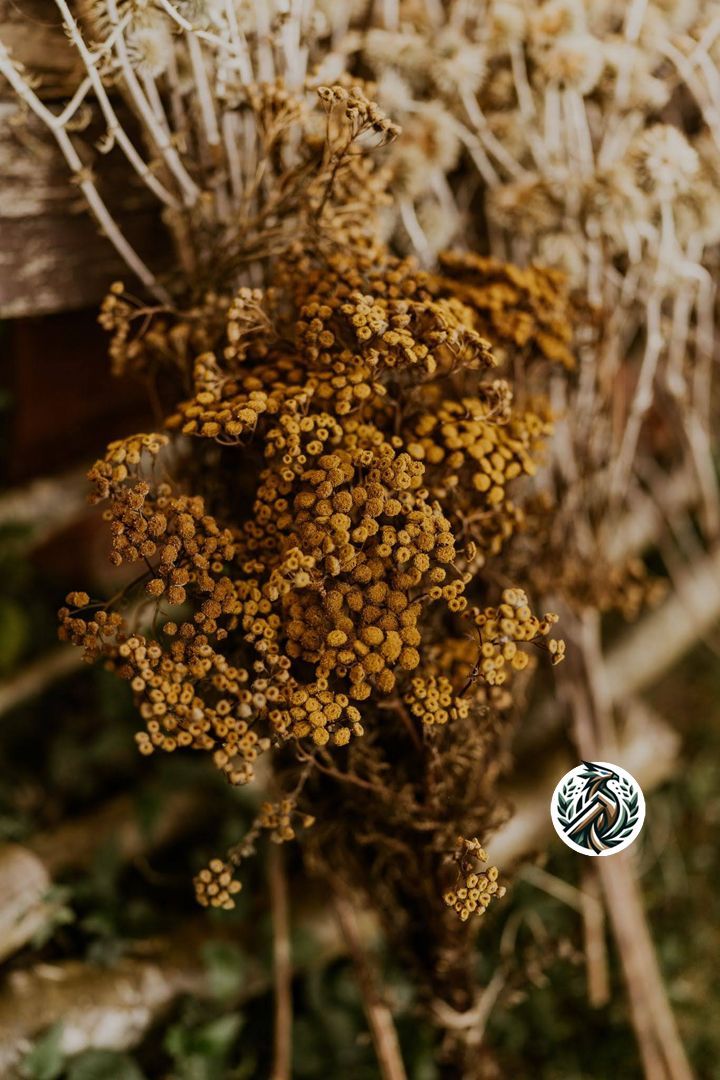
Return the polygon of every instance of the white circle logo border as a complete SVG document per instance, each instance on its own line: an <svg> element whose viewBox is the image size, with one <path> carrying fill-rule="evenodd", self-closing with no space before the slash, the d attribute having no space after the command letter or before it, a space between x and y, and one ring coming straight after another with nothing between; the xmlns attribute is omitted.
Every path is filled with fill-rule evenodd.
<svg viewBox="0 0 720 1080"><path fill-rule="evenodd" d="M603 761L582 762L563 776L555 787L551 800L551 818L556 832L565 845L580 854L593 857L614 855L625 849L636 840L644 824L646 808L643 792L636 779L628 772L616 764ZM567 798L568 790L575 793L575 806L582 789L593 782L606 794L611 796L627 813L627 797L629 791L636 801L634 824L621 839L602 850L594 850L590 847L577 844L567 833L567 820L563 820L561 809L562 801ZM583 806L592 813L590 802L585 800ZM598 770L595 778L589 771ZM603 776L602 769L612 774Z"/></svg>

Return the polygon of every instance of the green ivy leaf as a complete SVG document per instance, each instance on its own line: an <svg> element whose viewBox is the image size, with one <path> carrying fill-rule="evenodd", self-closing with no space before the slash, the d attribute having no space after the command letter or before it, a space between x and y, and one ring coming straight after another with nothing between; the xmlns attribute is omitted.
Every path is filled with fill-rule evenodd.
<svg viewBox="0 0 720 1080"><path fill-rule="evenodd" d="M168 1030L165 1039L165 1049L173 1059L178 1080L220 1080L227 1075L225 1068L226 1059L242 1026L242 1017L238 1014L227 1014L202 1025L189 1028L182 1023L176 1024Z"/></svg>
<svg viewBox="0 0 720 1080"><path fill-rule="evenodd" d="M50 941L58 928L75 922L76 918L75 912L69 904L72 894L70 889L64 885L52 884L42 897L48 908L48 916L32 937L31 941L34 948L40 948Z"/></svg>
<svg viewBox="0 0 720 1080"><path fill-rule="evenodd" d="M237 995L245 981L247 968L245 956L240 948L232 943L216 941L210 941L203 946L202 955L206 968L211 991L214 996L222 1000L226 1000Z"/></svg>
<svg viewBox="0 0 720 1080"><path fill-rule="evenodd" d="M127 1055L108 1050L93 1049L86 1052L74 1059L67 1073L67 1080L145 1080L145 1076L133 1059Z"/></svg>
<svg viewBox="0 0 720 1080"><path fill-rule="evenodd" d="M62 1073L65 1062L65 1055L62 1049L63 1023L59 1021L43 1034L35 1043L24 1059L22 1065L22 1074L30 1080L55 1080Z"/></svg>
<svg viewBox="0 0 720 1080"><path fill-rule="evenodd" d="M0 672L5 673L10 671L24 650L29 638L29 622L23 608L14 600L2 598L0 602Z"/></svg>

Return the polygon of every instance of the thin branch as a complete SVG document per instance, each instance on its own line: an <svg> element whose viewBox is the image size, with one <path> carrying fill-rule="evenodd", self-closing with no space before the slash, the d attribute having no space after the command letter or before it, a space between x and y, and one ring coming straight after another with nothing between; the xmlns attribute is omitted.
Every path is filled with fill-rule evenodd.
<svg viewBox="0 0 720 1080"><path fill-rule="evenodd" d="M594 867L582 868L582 886L579 890L568 882L549 873L539 866L531 863L517 871L517 877L525 880L577 911L582 916L589 1003L595 1008L603 1006L610 1000L610 989L608 959L605 935L605 914L600 895L599 881Z"/></svg>
<svg viewBox="0 0 720 1080"><path fill-rule="evenodd" d="M255 35L258 65L258 71L259 79L264 82L272 82L276 76L273 54L270 15L270 10L265 0L253 0L252 6L255 18Z"/></svg>
<svg viewBox="0 0 720 1080"><path fill-rule="evenodd" d="M427 265L431 261L432 253L427 238L417 217L412 201L408 197L398 201L400 216L404 227L414 249L423 265Z"/></svg>
<svg viewBox="0 0 720 1080"><path fill-rule="evenodd" d="M193 33L201 40L211 44L230 56L235 57L236 53L231 43L217 35L211 32L198 29L179 12L169 0L158 0L159 4L177 26L187 32ZM247 54L240 53L236 54L240 65L247 60Z"/></svg>
<svg viewBox="0 0 720 1080"><path fill-rule="evenodd" d="M582 911L584 944L589 1002L592 1007L601 1008L610 1001L610 980L605 925L605 913L600 896L600 881L595 867L591 866L582 870Z"/></svg>
<svg viewBox="0 0 720 1080"><path fill-rule="evenodd" d="M40 478L23 487L12 488L0 495L0 527L21 527L29 530L28 544L37 545L81 516L88 508L86 497L87 483L85 476L87 469L82 468L57 477Z"/></svg>
<svg viewBox="0 0 720 1080"><path fill-rule="evenodd" d="M526 176L527 172L513 157L492 132L476 98L473 94L465 92L462 96L462 102L470 122L474 127L476 133L488 153L494 155L499 164L503 166L509 175L515 179L520 179Z"/></svg>
<svg viewBox="0 0 720 1080"><path fill-rule="evenodd" d="M246 85L251 84L254 80L252 64L247 44L239 27L235 6L232 0L224 0L224 10L228 25L231 43L237 62L237 66L242 82Z"/></svg>
<svg viewBox="0 0 720 1080"><path fill-rule="evenodd" d="M8 986L0 990L0 1073L6 1077L14 1076L31 1040L55 1023L62 1022L61 1048L65 1053L78 1054L88 1049L125 1050L137 1045L150 1027L180 995L190 993L202 996L210 992L202 945L210 939L206 929L196 924L188 924L171 937L135 943L133 955L123 956L108 968L75 959L37 965L29 970L15 972ZM241 999L248 1000L268 990L266 976L259 971L250 973L242 988Z"/></svg>
<svg viewBox="0 0 720 1080"><path fill-rule="evenodd" d="M584 903L582 891L563 879L559 878L540 867L532 863L519 869L517 876L578 912L582 912Z"/></svg>
<svg viewBox="0 0 720 1080"><path fill-rule="evenodd" d="M54 114L46 108L19 73L4 44L0 41L0 74L4 75L18 96L52 132L67 162L74 177L99 225L122 259L151 293L163 304L171 305L172 301L169 294L126 239L117 225L93 182L90 171L83 164L66 130L56 127Z"/></svg>
<svg viewBox="0 0 720 1080"><path fill-rule="evenodd" d="M662 1061L661 1070L651 1071L646 1062L647 1077L666 1076L671 1080L693 1080L693 1074L684 1049L668 999L641 901L630 852L622 852L611 859L600 859L598 868L606 898L607 909L619 947L620 956L634 1011L643 1026L648 1025L650 1034L657 1044L648 1053L652 1062Z"/></svg>
<svg viewBox="0 0 720 1080"><path fill-rule="evenodd" d="M186 39L200 115L204 142L200 141L200 155L210 175L210 183L215 195L215 208L217 219L221 222L228 222L231 216L230 201L224 176L217 168L222 159L220 131L215 110L214 96L209 83L202 48L195 33L186 33Z"/></svg>
<svg viewBox="0 0 720 1080"><path fill-rule="evenodd" d="M357 978L382 1080L408 1080L402 1058L398 1038L391 1013L379 990L377 976L364 948L354 907L348 896L336 894L334 899L337 917L355 967Z"/></svg>
<svg viewBox="0 0 720 1080"><path fill-rule="evenodd" d="M148 133L162 156L170 173L175 177L181 189L185 205L189 207L194 205L201 193L200 188L190 176L172 142L168 132L155 114L142 89L131 64L125 39L120 35L116 42L116 52L124 82L131 100L145 125ZM112 22L117 25L119 18L116 0L107 0L108 13Z"/></svg>
<svg viewBox="0 0 720 1080"><path fill-rule="evenodd" d="M287 879L284 866L284 854L280 844L272 844L269 853L269 873L273 934L273 957L275 1014L273 1062L271 1080L290 1080L292 1052L292 974Z"/></svg>
<svg viewBox="0 0 720 1080"><path fill-rule="evenodd" d="M621 853L613 858L600 860L599 870L609 916L627 986L634 1027L647 1077L666 1076L671 1080L692 1080L692 1075L669 1002L643 908L636 876L631 867L630 853ZM574 672L569 673L575 740L579 754L584 760L602 759L608 746L604 717L599 714L597 695L591 677L597 675L597 668L602 662L598 640L594 648L589 648L587 632L575 641L579 662ZM591 624L583 620L583 629L599 631L597 621ZM601 672L599 682L605 682Z"/></svg>
<svg viewBox="0 0 720 1080"><path fill-rule="evenodd" d="M123 128L111 103L95 64L96 60L91 54L65 0L54 0L61 14L71 40L80 54L87 71L94 93L107 124L108 132L112 139L116 140L133 169L153 193L167 206L177 208L178 204L176 199L152 173L149 167L137 151L132 141ZM118 33L115 40L118 47L123 40L122 33ZM115 30L120 29L116 23Z"/></svg>
<svg viewBox="0 0 720 1080"><path fill-rule="evenodd" d="M683 654L705 635L720 620L720 548L701 561L690 567L679 581L677 590L658 608L648 614L615 645L605 661L605 672L608 686L612 688L615 699L636 694L681 658Z"/></svg>
<svg viewBox="0 0 720 1080"><path fill-rule="evenodd" d="M510 785L503 793L513 808L512 816L487 842L494 862L505 870L533 853L546 848L548 837L554 834L548 809L553 791L559 778L577 761L568 750L558 750L545 756L541 767L536 767L531 787L526 780L516 786ZM658 786L677 770L679 738L666 722L647 706L634 700L627 703L627 720L618 743L616 760L636 778L646 792Z"/></svg>
<svg viewBox="0 0 720 1080"><path fill-rule="evenodd" d="M610 561L620 563L637 554L641 554L650 546L658 542L667 522L687 512L699 499L698 483L692 469L686 466L678 468L673 474L662 474L662 483L658 483L651 494L639 490L632 493L631 508L618 522L613 521L611 528L603 539L606 553Z"/></svg>
<svg viewBox="0 0 720 1080"><path fill-rule="evenodd" d="M652 404L654 384L658 366L664 343L661 324L662 292L656 284L647 304L646 327L646 346L629 415L626 422L620 447L612 469L611 492L616 498L623 495L635 456L644 419Z"/></svg>
<svg viewBox="0 0 720 1080"><path fill-rule="evenodd" d="M479 994L472 1008L460 1012L451 1007L447 1002L437 999L432 1002L432 1009L437 1021L448 1031L461 1034L464 1044L469 1048L477 1049L482 1043L489 1018L507 979L506 965L504 964L496 969L490 981Z"/></svg>
<svg viewBox="0 0 720 1080"><path fill-rule="evenodd" d="M40 695L55 682L77 671L83 663L81 650L69 646L56 648L24 666L11 678L0 684L0 716Z"/></svg>

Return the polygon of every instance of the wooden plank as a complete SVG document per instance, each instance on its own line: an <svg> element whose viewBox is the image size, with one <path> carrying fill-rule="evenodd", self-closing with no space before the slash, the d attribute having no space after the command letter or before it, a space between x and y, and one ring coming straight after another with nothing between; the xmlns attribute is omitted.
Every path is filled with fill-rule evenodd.
<svg viewBox="0 0 720 1080"><path fill-rule="evenodd" d="M89 213L53 136L13 98L8 84L0 76L0 317L10 318L76 309L98 304L113 280L128 275L126 268ZM35 88L53 108L53 98L66 96L80 79L76 54L64 35L53 3L48 0L0 0L0 39L39 81ZM147 260L157 267L159 252L167 251L167 238L162 229L157 204L116 148L104 156L96 147L104 126L95 118L84 132L72 135L79 153L98 175L100 191L125 235ZM123 121L132 132L133 119L126 109L121 111Z"/></svg>
<svg viewBox="0 0 720 1080"><path fill-rule="evenodd" d="M16 105L0 104L0 316L11 317L42 314L99 304L111 281L129 274L126 268L90 214L52 137L35 118L23 117L18 125ZM101 157L92 147L93 135L101 132L91 130L83 135L84 154L102 178L99 188L129 241L157 266L157 253L167 248L155 202L117 150Z"/></svg>
<svg viewBox="0 0 720 1080"><path fill-rule="evenodd" d="M98 325L93 312L78 312L15 321L8 326L7 355L9 359L7 381L10 403L6 434L4 480L8 483L22 483L39 475L47 476L94 459L111 439L153 426L145 387L133 377L115 378L110 375L107 353L108 336Z"/></svg>
<svg viewBox="0 0 720 1080"><path fill-rule="evenodd" d="M45 100L59 99L71 93L81 79L82 63L65 35L60 14L53 0L0 0L0 39L16 61L22 65L39 80L33 89ZM0 99L7 99L12 93L4 80L0 78Z"/></svg>

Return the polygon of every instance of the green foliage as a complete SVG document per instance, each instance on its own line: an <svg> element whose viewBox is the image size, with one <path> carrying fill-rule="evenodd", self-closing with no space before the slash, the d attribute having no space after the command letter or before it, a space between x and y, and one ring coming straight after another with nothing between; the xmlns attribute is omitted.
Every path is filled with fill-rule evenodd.
<svg viewBox="0 0 720 1080"><path fill-rule="evenodd" d="M203 946L202 955L206 966L211 993L218 999L223 1000L231 999L237 996L242 987L247 975L247 958L241 949L236 945L230 942L210 941Z"/></svg>
<svg viewBox="0 0 720 1080"><path fill-rule="evenodd" d="M65 886L59 885L52 885L47 891L43 898L49 909L47 918L34 934L31 944L36 948L40 948L51 940L58 928L71 924L76 920L76 915L69 903L71 896L71 890Z"/></svg>
<svg viewBox="0 0 720 1080"><path fill-rule="evenodd" d="M66 1074L66 1080L145 1080L145 1076L133 1059L126 1054L118 1053L108 1050L89 1050L73 1060Z"/></svg>
<svg viewBox="0 0 720 1080"><path fill-rule="evenodd" d="M18 601L0 596L0 674L8 674L13 668L25 650L30 636L30 628L29 621L23 607Z"/></svg>
<svg viewBox="0 0 720 1080"><path fill-rule="evenodd" d="M47 1030L35 1043L24 1059L22 1065L22 1074L29 1080L54 1080L61 1076L65 1062L65 1055L62 1048L63 1024L60 1020Z"/></svg>
<svg viewBox="0 0 720 1080"><path fill-rule="evenodd" d="M684 766L675 779L649 798L646 826L637 843L643 869L643 892L661 963L696 1075L714 1077L720 1057L720 1032L715 1021L720 979L714 959L720 949L720 896L714 884L719 874L717 832L720 821L720 680L716 656L700 649L656 691L657 708L683 725ZM490 1017L487 1038L505 1075L543 1080L639 1080L641 1072L617 957L611 947L612 998L608 1006L595 1011L588 1006L578 913L526 882L516 881L498 918L483 928L478 949L478 985L486 985L499 963L498 943L506 926L517 924L509 979ZM86 670L35 703L3 718L0 751L6 768L0 780L0 840L17 840L95 805L118 790L132 791L140 829L151 835L167 793L199 782L196 762L176 756L145 760L135 755L131 737L135 722L127 688L103 670ZM53 1025L36 1040L20 1066L24 1080L250 1080L271 1075L272 992L237 1007L250 973L269 972L269 919L250 897L262 893L263 867L258 859L247 872L259 876L242 895L238 911L216 917L223 936L236 931L243 945L220 939L202 947L212 1000L187 999L130 1054L94 1049L71 1059L62 1050L62 1024ZM28 963L82 958L112 967L138 936L172 932L194 913L190 876L205 858L208 835L230 843L244 833L254 813L250 788L234 794L218 776L207 781L207 812L196 831L165 852L154 852L144 864L125 865L112 844L102 848L87 870L70 875L48 893L56 913L26 951ZM293 936L294 983L293 1076L301 1080L377 1080L378 1069L352 967L347 961L324 962L314 933L295 926ZM24 604L31 636L13 646L16 663L55 633L45 584L1 536L0 567L8 576L2 599ZM435 1036L417 1015L411 989L401 970L390 967L390 992L408 1076L415 1080L437 1080ZM578 857L557 842L544 868L564 880L578 885ZM0 608L0 657L5 638Z"/></svg>
<svg viewBox="0 0 720 1080"><path fill-rule="evenodd" d="M0 646L0 677L9 674L20 660L57 639L50 615L54 598L42 570L29 559L26 550L31 531L25 524L0 526Z"/></svg>
<svg viewBox="0 0 720 1080"><path fill-rule="evenodd" d="M243 1023L240 1014L232 1013L195 1025L179 1022L168 1029L164 1042L165 1049L172 1059L177 1080L228 1080L231 1075L227 1068L229 1056Z"/></svg>

